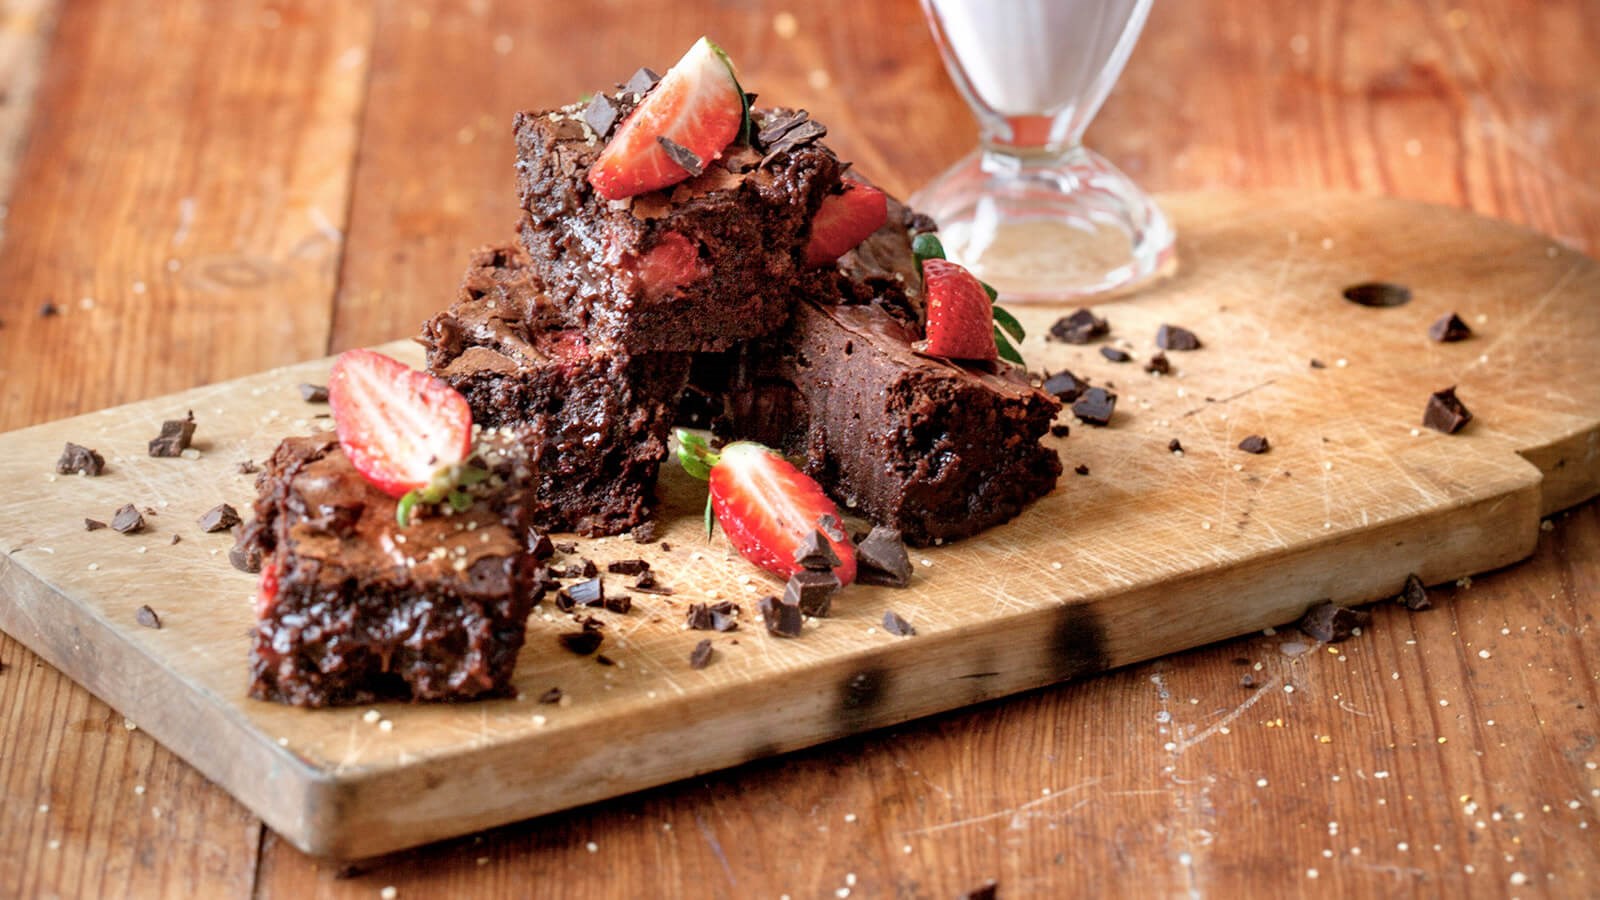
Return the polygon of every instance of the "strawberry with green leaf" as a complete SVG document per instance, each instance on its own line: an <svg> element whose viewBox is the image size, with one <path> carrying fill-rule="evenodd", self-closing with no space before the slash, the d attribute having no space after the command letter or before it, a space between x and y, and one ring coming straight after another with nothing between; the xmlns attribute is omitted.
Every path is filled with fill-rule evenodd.
<svg viewBox="0 0 1600 900"><path fill-rule="evenodd" d="M956 359L987 361L1002 358L1019 366L1025 363L1012 341L1019 343L1026 337L1023 327L1013 315L995 303L998 295L994 288L978 279L963 267L946 260L941 242L933 234L920 234L913 240L913 251L923 275L926 312L926 339L915 346L919 352Z"/></svg>

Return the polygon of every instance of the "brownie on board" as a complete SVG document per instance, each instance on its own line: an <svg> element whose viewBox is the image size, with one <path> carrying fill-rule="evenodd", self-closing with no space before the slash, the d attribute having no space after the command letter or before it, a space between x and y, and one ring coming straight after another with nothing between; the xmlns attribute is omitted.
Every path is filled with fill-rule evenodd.
<svg viewBox="0 0 1600 900"><path fill-rule="evenodd" d="M649 519L660 462L664 459L676 401L686 381L690 360L686 354L630 353L596 343L582 331L565 326L530 270L526 253L515 244L485 247L475 252L455 304L426 323L420 341L427 349L428 370L465 395L477 423L486 427L515 426L539 459L537 527L549 530L569 530L592 536L618 534Z"/></svg>
<svg viewBox="0 0 1600 900"><path fill-rule="evenodd" d="M809 275L801 259L811 220L824 196L839 189L843 164L818 140L826 130L800 113L784 110L752 110L753 122L770 141L730 145L719 159L705 161L703 173L675 186L612 202L598 196L586 179L590 166L641 95L626 90L607 96L614 116L586 116L582 105L515 116L518 186L525 214L520 236L554 304L591 338L634 352L722 350L777 330L788 318L798 280Z"/></svg>
<svg viewBox="0 0 1600 900"><path fill-rule="evenodd" d="M250 657L252 698L310 707L362 704L384 700L462 700L507 694L530 610L542 589L541 570L524 542L529 507L517 486L531 474L519 451L484 461L497 475L478 490L484 495L462 514L431 513L402 530L396 523L396 502L362 478L332 436L284 439L259 475L254 527L263 555L263 567L277 574L276 596L259 599Z"/></svg>

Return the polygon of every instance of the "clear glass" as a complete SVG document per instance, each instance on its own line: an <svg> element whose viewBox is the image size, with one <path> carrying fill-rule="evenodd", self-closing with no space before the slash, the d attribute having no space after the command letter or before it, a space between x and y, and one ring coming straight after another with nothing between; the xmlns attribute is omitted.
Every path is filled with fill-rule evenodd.
<svg viewBox="0 0 1600 900"><path fill-rule="evenodd" d="M1059 299L1106 293L1138 285L1173 266L1173 233L1165 216L1148 195L1108 161L1082 145L1081 137L1119 76L1145 23L1152 0L921 0L949 74L980 123L980 147L913 195L911 203L938 221L946 252L1013 300Z"/></svg>

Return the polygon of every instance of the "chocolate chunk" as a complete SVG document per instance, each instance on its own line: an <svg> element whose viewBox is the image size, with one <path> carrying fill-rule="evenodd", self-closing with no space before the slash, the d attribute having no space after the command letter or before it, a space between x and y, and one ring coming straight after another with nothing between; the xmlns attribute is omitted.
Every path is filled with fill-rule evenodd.
<svg viewBox="0 0 1600 900"><path fill-rule="evenodd" d="M1125 363L1131 361L1131 355L1120 349L1106 346L1100 348L1100 354L1105 358L1110 361L1118 363Z"/></svg>
<svg viewBox="0 0 1600 900"><path fill-rule="evenodd" d="M713 652L711 639L702 639L696 644L689 657L689 663L691 668L696 670L705 668L710 662Z"/></svg>
<svg viewBox="0 0 1600 900"><path fill-rule="evenodd" d="M1457 397L1455 392L1456 388L1452 387L1431 394L1427 404L1422 424L1426 427L1448 434L1457 433L1473 419L1472 414Z"/></svg>
<svg viewBox="0 0 1600 900"><path fill-rule="evenodd" d="M895 612L891 610L885 612L882 621L882 625L885 631L896 636L912 636L916 634L915 628L906 620Z"/></svg>
<svg viewBox="0 0 1600 900"><path fill-rule="evenodd" d="M1370 613L1338 606L1329 601L1325 601L1310 608L1296 626L1313 639L1326 643L1339 643L1351 637L1355 628L1365 626L1370 620Z"/></svg>
<svg viewBox="0 0 1600 900"><path fill-rule="evenodd" d="M39 316L42 318L48 318L58 316L61 308L51 301L48 300L43 302L39 308Z"/></svg>
<svg viewBox="0 0 1600 900"><path fill-rule="evenodd" d="M1249 435L1238 444L1238 449L1251 454L1264 454L1271 448L1268 439L1260 435Z"/></svg>
<svg viewBox="0 0 1600 900"><path fill-rule="evenodd" d="M991 879L982 885L964 893L958 900L996 900L998 883L995 879Z"/></svg>
<svg viewBox="0 0 1600 900"><path fill-rule="evenodd" d="M626 614L630 612L632 604L630 595L609 595L604 598L603 603L604 608L611 612L619 614Z"/></svg>
<svg viewBox="0 0 1600 900"><path fill-rule="evenodd" d="M1170 362L1163 352L1157 352L1143 367L1145 372L1156 374L1166 375L1171 373L1171 366Z"/></svg>
<svg viewBox="0 0 1600 900"><path fill-rule="evenodd" d="M162 626L161 620L155 611L149 605L142 605L136 610L135 619L138 624L145 627L159 630Z"/></svg>
<svg viewBox="0 0 1600 900"><path fill-rule="evenodd" d="M675 593L673 589L660 584L654 572L647 570L639 575L632 587L635 591L662 596L670 596Z"/></svg>
<svg viewBox="0 0 1600 900"><path fill-rule="evenodd" d="M558 687L552 687L539 697L537 702L544 704L556 704L560 702L563 696L563 691Z"/></svg>
<svg viewBox="0 0 1600 900"><path fill-rule="evenodd" d="M786 584L782 603L797 605L803 615L814 617L827 617L831 608L831 599L841 586L839 578L830 570L810 570L804 569L793 574Z"/></svg>
<svg viewBox="0 0 1600 900"><path fill-rule="evenodd" d="M779 137L770 142L763 140L758 133L757 140L765 146L768 151L758 164L764 168L777 158L798 148L818 140L826 135L827 129L822 124L807 118L795 122L785 129Z"/></svg>
<svg viewBox="0 0 1600 900"><path fill-rule="evenodd" d="M1070 435L1070 426L1063 424L1055 424L1050 427L1051 435L1058 438L1064 438Z"/></svg>
<svg viewBox="0 0 1600 900"><path fill-rule="evenodd" d="M1079 398L1083 393L1089 389L1089 384L1068 371L1064 370L1048 377L1043 381L1041 388L1044 392L1053 396L1064 403L1069 403Z"/></svg>
<svg viewBox="0 0 1600 900"><path fill-rule="evenodd" d="M198 520L199 527L206 533L213 533L230 529L242 521L237 512L232 506L226 503L222 503L204 513Z"/></svg>
<svg viewBox="0 0 1600 900"><path fill-rule="evenodd" d="M669 159L692 176L700 176L704 171L704 162L698 155L688 148L681 145L664 135L657 135L657 141L666 153Z"/></svg>
<svg viewBox="0 0 1600 900"><path fill-rule="evenodd" d="M1309 362L1310 367L1314 369L1324 369L1328 366L1319 359L1313 358Z"/></svg>
<svg viewBox="0 0 1600 900"><path fill-rule="evenodd" d="M727 603L718 603L711 608L711 629L718 632L730 632L738 629L738 607ZM721 607L732 607L730 609Z"/></svg>
<svg viewBox="0 0 1600 900"><path fill-rule="evenodd" d="M912 568L900 531L886 526L874 526L863 541L856 548L858 568L857 583L904 588L910 583Z"/></svg>
<svg viewBox="0 0 1600 900"><path fill-rule="evenodd" d="M1410 289L1403 285L1379 282L1357 284L1346 288L1342 293L1345 300L1367 307L1384 308L1401 306L1409 302L1413 296Z"/></svg>
<svg viewBox="0 0 1600 900"><path fill-rule="evenodd" d="M76 474L81 473L88 476L99 476L104 470L104 458L94 450L68 441L56 464L56 472L60 474Z"/></svg>
<svg viewBox="0 0 1600 900"><path fill-rule="evenodd" d="M800 635L803 623L802 613L798 605L785 602L774 596L769 595L761 598L758 605L762 615L767 632L775 636L792 638Z"/></svg>
<svg viewBox="0 0 1600 900"><path fill-rule="evenodd" d="M795 563L804 569L829 571L842 564L828 539L820 530L812 530L800 543L793 555Z"/></svg>
<svg viewBox="0 0 1600 900"><path fill-rule="evenodd" d="M554 546L549 537L530 528L528 534L527 545L530 554L537 560L541 561L549 559L554 553Z"/></svg>
<svg viewBox="0 0 1600 900"><path fill-rule="evenodd" d="M1072 410L1075 416L1086 424L1103 427L1109 423L1115 408L1117 395L1100 388L1090 388L1077 400L1072 405Z"/></svg>
<svg viewBox="0 0 1600 900"><path fill-rule="evenodd" d="M1429 337L1436 342L1456 342L1464 340L1472 336L1472 329L1456 313L1452 312L1434 322L1428 330Z"/></svg>
<svg viewBox="0 0 1600 900"><path fill-rule="evenodd" d="M641 67L621 86L623 91L630 93L641 95L649 91L654 85L660 81L660 76L648 67Z"/></svg>
<svg viewBox="0 0 1600 900"><path fill-rule="evenodd" d="M262 551L259 539L259 524L254 521L237 529L235 544L228 552L230 562L235 568L248 573L257 573L261 570L262 560Z"/></svg>
<svg viewBox="0 0 1600 900"><path fill-rule="evenodd" d="M1091 473L1089 467L1085 464L1080 463L1073 468L1076 475L1083 476L1087 476Z"/></svg>
<svg viewBox="0 0 1600 900"><path fill-rule="evenodd" d="M181 536L177 533L171 534L170 544L174 545L178 544L181 540Z"/></svg>
<svg viewBox="0 0 1600 900"><path fill-rule="evenodd" d="M303 400L308 403L328 403L328 386L309 383L302 383L297 387Z"/></svg>
<svg viewBox="0 0 1600 900"><path fill-rule="evenodd" d="M829 538L834 541L842 541L847 538L842 524L838 518L830 514L823 514L817 521L818 528Z"/></svg>
<svg viewBox="0 0 1600 900"><path fill-rule="evenodd" d="M563 554L572 554L577 552L577 543L568 541L570 542L555 542L553 546L559 552Z"/></svg>
<svg viewBox="0 0 1600 900"><path fill-rule="evenodd" d="M772 114L768 115L758 133L757 138L758 143L764 146L769 145L779 140L791 130L803 123L809 119L809 113L804 109L796 111Z"/></svg>
<svg viewBox="0 0 1600 900"><path fill-rule="evenodd" d="M691 603L686 611L686 625L692 630L710 630L714 627L713 614L709 606L703 603Z"/></svg>
<svg viewBox="0 0 1600 900"><path fill-rule="evenodd" d="M584 656L594 653L599 647L603 640L603 635L598 631L585 627L582 631L561 633L557 638L563 648L577 655Z"/></svg>
<svg viewBox="0 0 1600 900"><path fill-rule="evenodd" d="M648 561L641 559L625 559L610 562L607 567L607 571L614 574L631 575L639 575L651 568Z"/></svg>
<svg viewBox="0 0 1600 900"><path fill-rule="evenodd" d="M614 660L608 656L603 654L599 654L595 658L596 663L603 666L615 666L616 664Z"/></svg>
<svg viewBox="0 0 1600 900"><path fill-rule="evenodd" d="M1169 441L1167 448L1170 453L1178 453L1183 452L1183 448L1180 442L1177 438L1174 438Z"/></svg>
<svg viewBox="0 0 1600 900"><path fill-rule="evenodd" d="M1185 328L1164 323L1159 327L1156 339L1157 346L1163 350L1176 351L1192 351L1198 349L1202 346L1200 339L1192 332Z"/></svg>
<svg viewBox="0 0 1600 900"><path fill-rule="evenodd" d="M145 521L139 510L133 504L125 504L116 511L109 526L114 530L123 534L130 534L140 532L145 526Z"/></svg>
<svg viewBox="0 0 1600 900"><path fill-rule="evenodd" d="M583 120L597 136L602 139L606 138L618 117L618 112L615 104L604 92L597 92L583 112Z"/></svg>
<svg viewBox="0 0 1600 900"><path fill-rule="evenodd" d="M96 531L107 527L106 523L95 519L85 518L84 521L86 531Z"/></svg>
<svg viewBox="0 0 1600 900"><path fill-rule="evenodd" d="M179 457L184 449L189 448L196 426L192 410L184 420L168 420L162 423L160 434L148 442L148 452L151 457Z"/></svg>
<svg viewBox="0 0 1600 900"><path fill-rule="evenodd" d="M1433 607L1424 584L1416 574L1409 574L1407 578L1402 591L1398 598L1411 611L1423 611Z"/></svg>
<svg viewBox="0 0 1600 900"><path fill-rule="evenodd" d="M566 590L575 604L593 607L603 605L605 599L603 581L599 578L592 577L568 587Z"/></svg>
<svg viewBox="0 0 1600 900"><path fill-rule="evenodd" d="M1109 326L1107 321L1094 315L1091 311L1085 308L1081 308L1058 320L1049 327L1048 338L1071 344L1086 344L1109 333Z"/></svg>
<svg viewBox="0 0 1600 900"><path fill-rule="evenodd" d="M241 462L236 465L236 470L238 474L254 474L260 471L259 466L252 461L247 459Z"/></svg>
<svg viewBox="0 0 1600 900"><path fill-rule="evenodd" d="M570 612L577 606L569 591L564 588L560 588L555 595L555 604L558 610L562 612Z"/></svg>
<svg viewBox="0 0 1600 900"><path fill-rule="evenodd" d="M632 530L631 533L633 539L636 543L645 544L655 541L657 533L657 526L653 520L636 525Z"/></svg>

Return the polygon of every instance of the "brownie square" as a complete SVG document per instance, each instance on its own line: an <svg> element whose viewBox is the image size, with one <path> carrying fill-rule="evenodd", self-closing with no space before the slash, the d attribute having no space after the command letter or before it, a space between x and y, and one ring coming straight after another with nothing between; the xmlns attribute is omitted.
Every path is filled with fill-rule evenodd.
<svg viewBox="0 0 1600 900"><path fill-rule="evenodd" d="M526 253L513 244L476 250L456 303L427 323L420 340L427 349L428 369L464 394L473 410L474 421L486 427L515 426L538 458L539 528L569 530L592 536L617 534L647 521L653 506L656 478L665 455L676 402L686 380L690 361L686 354L630 353L592 341L584 332L566 326L530 268Z"/></svg>
<svg viewBox="0 0 1600 900"><path fill-rule="evenodd" d="M735 143L698 176L675 186L613 202L598 196L585 177L616 126L601 136L586 122L581 105L515 116L518 186L525 215L520 236L551 299L569 321L592 339L634 352L722 350L779 329L788 318L798 280L810 276L801 259L811 219L826 194L838 191L844 165L816 138L826 131L812 122L805 140L788 139L763 152ZM622 121L638 101L635 93L611 95ZM751 111L756 124L787 121L788 110Z"/></svg>
<svg viewBox="0 0 1600 900"><path fill-rule="evenodd" d="M495 476L477 490L484 495L463 513L430 512L403 529L396 523L396 502L361 477L333 437L293 437L283 440L259 476L253 529L263 555L263 567L277 574L277 596L258 601L258 619L251 638L251 697L307 707L361 704L386 700L461 700L507 694L531 607L542 592L541 569L524 544L529 506L520 486L531 474L519 448L487 461Z"/></svg>

